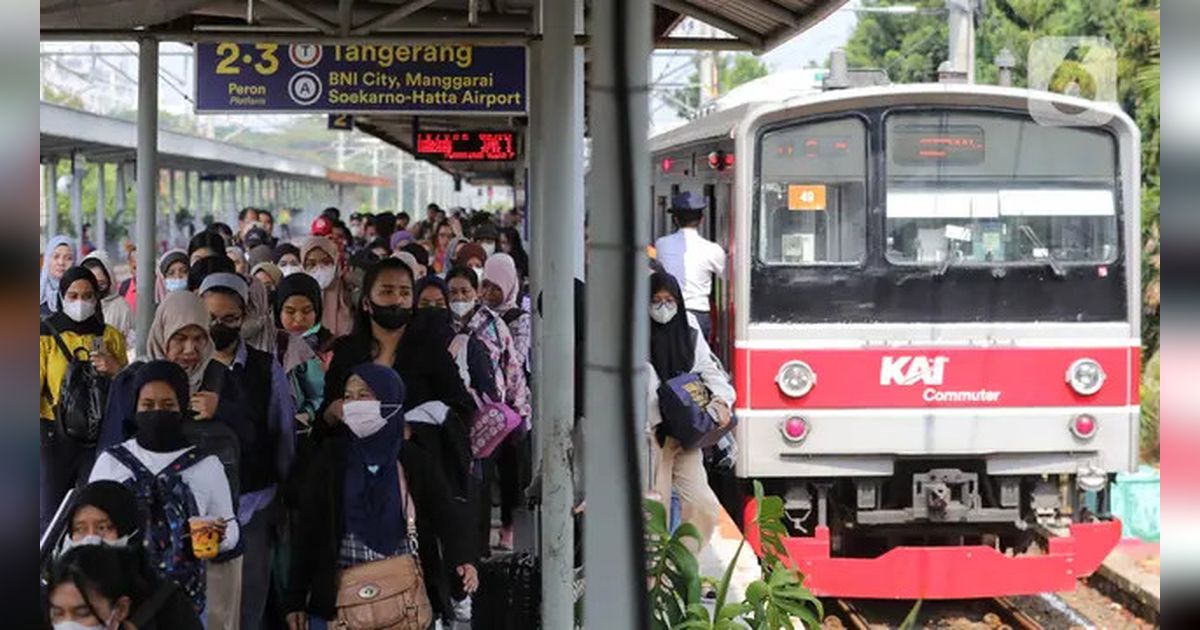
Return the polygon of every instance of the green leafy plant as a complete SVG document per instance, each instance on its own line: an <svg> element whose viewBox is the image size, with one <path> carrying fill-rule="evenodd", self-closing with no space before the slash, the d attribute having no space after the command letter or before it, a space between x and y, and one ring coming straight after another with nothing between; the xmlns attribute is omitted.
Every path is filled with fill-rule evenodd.
<svg viewBox="0 0 1200 630"><path fill-rule="evenodd" d="M822 603L803 585L803 575L785 563L787 553L782 541L787 532L782 522L784 504L779 496L764 496L761 484L755 480L754 487L757 509L753 521L759 529L763 555L760 561L761 577L748 585L742 601L728 602L729 588L737 562L746 545L744 537L719 581L701 577L697 561L684 542L688 538L699 541L698 532L690 523L682 523L673 534L669 530L665 507L656 501L646 500L647 526L647 552L649 556L651 627L657 630L768 630L795 629L794 620L799 619L805 628L819 628L824 615ZM700 587L705 583L715 587L716 593L712 614L700 601Z"/></svg>

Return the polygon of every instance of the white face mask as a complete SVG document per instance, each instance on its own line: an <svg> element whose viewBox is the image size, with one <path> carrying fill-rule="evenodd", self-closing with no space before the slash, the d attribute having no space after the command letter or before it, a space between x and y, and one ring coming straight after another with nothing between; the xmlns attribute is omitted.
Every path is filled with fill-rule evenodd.
<svg viewBox="0 0 1200 630"><path fill-rule="evenodd" d="M481 246L487 255L490 256L495 252L496 248L496 243L489 241L485 242L480 242Z"/></svg>
<svg viewBox="0 0 1200 630"><path fill-rule="evenodd" d="M377 400L355 400L346 402L343 406L343 420L352 433L359 438L366 438L382 429L387 423L390 418L401 410L398 406L386 417L382 415L382 403Z"/></svg>
<svg viewBox="0 0 1200 630"><path fill-rule="evenodd" d="M308 272L317 282L321 289L324 290L332 284L336 272L334 266L321 265Z"/></svg>
<svg viewBox="0 0 1200 630"><path fill-rule="evenodd" d="M297 265L281 265L280 269L284 277L290 276L294 274L302 271L301 266Z"/></svg>
<svg viewBox="0 0 1200 630"><path fill-rule="evenodd" d="M109 624L97 625L85 625L73 620L71 621L64 621L53 624L53 630L103 630L108 627ZM110 614L110 622L112 617Z"/></svg>
<svg viewBox="0 0 1200 630"><path fill-rule="evenodd" d="M95 314L96 306L94 302L79 300L69 301L63 300L63 312L74 321L78 322L82 322L90 318Z"/></svg>
<svg viewBox="0 0 1200 630"><path fill-rule="evenodd" d="M481 283L484 275L484 271L482 267L477 268L472 268L477 277L478 281Z"/></svg>
<svg viewBox="0 0 1200 630"><path fill-rule="evenodd" d="M449 303L449 307L456 317L461 318L465 317L475 306L475 301L453 301Z"/></svg>
<svg viewBox="0 0 1200 630"><path fill-rule="evenodd" d="M660 324L665 324L670 321L676 316L678 308L674 302L661 302L659 303L653 303L650 308L650 317L656 322Z"/></svg>
<svg viewBox="0 0 1200 630"><path fill-rule="evenodd" d="M111 541L105 539L95 534L82 537L78 540L73 540L69 534L64 537L59 549L56 555L61 555L74 548L91 545L101 545L116 548L127 548L132 534L127 535Z"/></svg>
<svg viewBox="0 0 1200 630"><path fill-rule="evenodd" d="M175 292L187 289L187 278L166 278L164 281L164 286L167 292Z"/></svg>

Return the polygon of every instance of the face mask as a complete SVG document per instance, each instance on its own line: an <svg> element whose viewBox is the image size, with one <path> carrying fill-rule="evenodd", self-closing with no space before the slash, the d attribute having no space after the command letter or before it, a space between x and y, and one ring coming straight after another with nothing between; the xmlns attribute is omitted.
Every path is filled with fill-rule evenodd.
<svg viewBox="0 0 1200 630"><path fill-rule="evenodd" d="M496 244L493 242L487 241L489 242L481 242L481 246L487 255L490 256L495 252L496 248Z"/></svg>
<svg viewBox="0 0 1200 630"><path fill-rule="evenodd" d="M371 302L371 315L372 321L387 330L395 330L407 325L411 318L411 310L403 307L398 304L394 305L386 306L379 305Z"/></svg>
<svg viewBox="0 0 1200 630"><path fill-rule="evenodd" d="M390 418L401 410L398 406L384 418L382 414L382 403L377 400L357 400L346 402L343 407L343 421L355 436L361 439L375 434L385 426Z"/></svg>
<svg viewBox="0 0 1200 630"><path fill-rule="evenodd" d="M73 621L64 621L53 624L53 630L104 630L109 624L89 626L72 620Z"/></svg>
<svg viewBox="0 0 1200 630"><path fill-rule="evenodd" d="M154 411L139 411L135 413L136 432L135 437L138 444L149 451L158 452L169 452L185 448L191 444L183 433L183 414L179 411L158 410Z"/></svg>
<svg viewBox="0 0 1200 630"><path fill-rule="evenodd" d="M228 348L232 345L239 339L241 330L238 328L231 327L224 324L217 323L210 326L210 333L215 347L219 350L224 350Z"/></svg>
<svg viewBox="0 0 1200 630"><path fill-rule="evenodd" d="M336 272L334 266L325 265L321 265L308 272L317 282L322 290L326 289L332 284Z"/></svg>
<svg viewBox="0 0 1200 630"><path fill-rule="evenodd" d="M424 323L443 325L448 325L451 321L451 313L447 308L441 307L422 307L417 310L414 321L420 321Z"/></svg>
<svg viewBox="0 0 1200 630"><path fill-rule="evenodd" d="M653 320L660 324L665 324L672 320L677 315L677 306L674 302L665 303L660 303L652 304L650 310L650 315Z"/></svg>
<svg viewBox="0 0 1200 630"><path fill-rule="evenodd" d="M103 539L98 535L88 535L76 541L68 534L63 540L57 554L59 556L74 548L92 545L101 545L113 548L127 548L132 535L130 534L111 541Z"/></svg>
<svg viewBox="0 0 1200 630"><path fill-rule="evenodd" d="M284 277L287 277L302 271L302 268L298 265L282 265L279 267Z"/></svg>
<svg viewBox="0 0 1200 630"><path fill-rule="evenodd" d="M167 292L175 292L187 289L187 278L166 278L164 281L164 286Z"/></svg>
<svg viewBox="0 0 1200 630"><path fill-rule="evenodd" d="M82 322L92 317L95 313L96 307L95 303L81 300L68 301L63 300L63 312L74 321L78 322Z"/></svg>
<svg viewBox="0 0 1200 630"><path fill-rule="evenodd" d="M449 307L456 317L461 319L467 315L475 306L475 301L451 301Z"/></svg>
<svg viewBox="0 0 1200 630"><path fill-rule="evenodd" d="M482 284L484 272L483 268L472 268L477 277L478 281Z"/></svg>

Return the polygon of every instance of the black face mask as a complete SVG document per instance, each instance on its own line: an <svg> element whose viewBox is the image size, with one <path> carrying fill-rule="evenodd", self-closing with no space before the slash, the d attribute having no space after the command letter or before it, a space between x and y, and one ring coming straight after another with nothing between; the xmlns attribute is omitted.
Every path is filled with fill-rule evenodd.
<svg viewBox="0 0 1200 630"><path fill-rule="evenodd" d="M410 321L412 317L412 313L411 309L397 305L382 306L371 302L371 317L372 321L387 330L395 330L406 326Z"/></svg>
<svg viewBox="0 0 1200 630"><path fill-rule="evenodd" d="M422 307L417 309L414 319L414 323L421 322L421 323L442 325L443 324L448 326L452 324L452 317L448 308L440 307Z"/></svg>
<svg viewBox="0 0 1200 630"><path fill-rule="evenodd" d="M158 452L168 452L182 449L191 445L183 433L183 414L179 411L156 410L158 411L140 411L135 413L136 432L135 437L138 444L149 451Z"/></svg>
<svg viewBox="0 0 1200 630"><path fill-rule="evenodd" d="M216 323L211 326L209 331L215 346L218 350L226 350L240 338L240 327L236 328L225 325L226 324Z"/></svg>

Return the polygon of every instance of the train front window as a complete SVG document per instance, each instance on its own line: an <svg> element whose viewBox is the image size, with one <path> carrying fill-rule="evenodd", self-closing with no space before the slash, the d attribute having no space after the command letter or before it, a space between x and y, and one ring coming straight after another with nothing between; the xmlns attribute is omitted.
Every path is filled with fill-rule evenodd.
<svg viewBox="0 0 1200 630"><path fill-rule="evenodd" d="M887 191L887 259L896 264L939 265L1022 265L1105 264L1118 257L1118 189L1114 138L1094 128L1048 127L1022 116L961 111L932 111L893 113L886 118Z"/></svg>
<svg viewBox="0 0 1200 630"><path fill-rule="evenodd" d="M865 252L866 182L865 125L856 117L796 125L763 133L760 143L759 205L756 221L756 257L760 262L779 265L856 264L863 261Z"/></svg>

